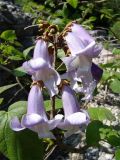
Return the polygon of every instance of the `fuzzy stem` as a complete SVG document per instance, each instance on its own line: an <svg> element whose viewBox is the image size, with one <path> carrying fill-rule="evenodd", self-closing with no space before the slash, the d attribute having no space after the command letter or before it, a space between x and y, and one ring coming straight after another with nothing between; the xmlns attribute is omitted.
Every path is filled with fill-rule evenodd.
<svg viewBox="0 0 120 160"><path fill-rule="evenodd" d="M51 119L54 118L54 117L56 113L55 108L55 96L51 97L51 112L50 117Z"/></svg>

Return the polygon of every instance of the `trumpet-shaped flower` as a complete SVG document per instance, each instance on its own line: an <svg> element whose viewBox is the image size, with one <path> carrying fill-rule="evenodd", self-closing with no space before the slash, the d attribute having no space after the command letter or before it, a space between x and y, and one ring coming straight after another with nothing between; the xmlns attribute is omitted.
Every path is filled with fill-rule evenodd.
<svg viewBox="0 0 120 160"><path fill-rule="evenodd" d="M82 125L86 125L88 124L90 119L89 120L89 116L86 111L80 109L79 106L78 102L74 94L74 91L68 86L63 86L62 93L62 98L64 113L64 120L60 122L60 125L59 123L58 128L62 129L67 130L65 133L65 137L67 137L75 133L80 130L80 127L84 126ZM62 115L61 116L62 118Z"/></svg>
<svg viewBox="0 0 120 160"><path fill-rule="evenodd" d="M103 72L104 71L95 64L89 61L88 59L88 62L86 57L85 57L81 59L79 57L75 58L71 57L66 57L62 59L64 63L65 63L67 68L67 72L60 77L63 79L69 79L70 81L71 88L77 92L83 92L85 95L84 100L90 100L92 99L92 95L95 88L97 84L100 80L102 76ZM83 87L79 87L78 82L82 82Z"/></svg>
<svg viewBox="0 0 120 160"><path fill-rule="evenodd" d="M62 58L62 60L65 64L67 69L68 74L69 72L69 78L71 81L71 86L75 91L80 92L84 92L85 94L85 99L89 100L92 99L92 94L95 88L98 81L96 81L97 79L100 80L102 74L102 70L94 64L92 62L92 58L97 57L100 52L102 48L101 46L97 45L96 44L93 38L88 34L86 30L79 25L74 23L71 27L71 32L68 32L66 36L64 37L66 41L68 46L71 53L71 56ZM83 89L78 86L77 81L81 82L82 80L83 88ZM95 71L95 70L97 70L96 74Z"/></svg>
<svg viewBox="0 0 120 160"><path fill-rule="evenodd" d="M37 41L36 45L34 50L33 59L32 59L28 61L23 63L23 67L31 76L32 74L32 78L35 82L36 81L42 80L47 88L48 88L49 91L51 96L53 96L58 93L58 90L57 85L59 85L61 80L59 75L57 71L51 66L50 61L48 50L48 48L47 43L43 40L41 39Z"/></svg>
<svg viewBox="0 0 120 160"><path fill-rule="evenodd" d="M57 119L48 120L45 110L44 106L42 93L41 90L38 85L33 85L31 89L28 97L28 101L27 114L23 115L22 119L21 120L21 124L18 118L16 117L13 118L10 123L10 127L15 131L19 131L24 129L26 128L30 129L35 132L37 132L39 137L42 138L50 138L55 139L54 135L49 131L56 127L60 121L60 118L59 120Z"/></svg>
<svg viewBox="0 0 120 160"><path fill-rule="evenodd" d="M73 23L70 29L71 29L71 32L68 32L66 36L64 37L66 41L72 55L73 56L80 55L84 55L91 58L96 57L98 56L102 49L102 47L99 43L99 45L97 45L93 37L92 38L89 34L82 26L75 23Z"/></svg>

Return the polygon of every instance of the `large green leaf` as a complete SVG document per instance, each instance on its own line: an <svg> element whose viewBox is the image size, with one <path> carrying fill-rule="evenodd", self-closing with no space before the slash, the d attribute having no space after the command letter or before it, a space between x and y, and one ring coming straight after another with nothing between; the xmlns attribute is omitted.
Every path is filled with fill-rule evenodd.
<svg viewBox="0 0 120 160"><path fill-rule="evenodd" d="M86 141L88 146L98 146L99 144L99 142L101 138L100 139L100 134L99 130L102 126L103 128L103 126L102 122L98 121L92 121L88 126L86 132Z"/></svg>
<svg viewBox="0 0 120 160"><path fill-rule="evenodd" d="M23 58L21 56L17 55L13 56L9 56L8 58L11 60L17 61L21 61Z"/></svg>
<svg viewBox="0 0 120 160"><path fill-rule="evenodd" d="M91 119L93 120L97 120L101 121L106 120L111 120L109 121L115 120L115 116L111 113L111 111L103 107L99 108L89 108L88 111Z"/></svg>
<svg viewBox="0 0 120 160"><path fill-rule="evenodd" d="M0 39L1 38L8 41L13 41L17 39L16 35L14 30L7 30L1 33L3 34L0 35Z"/></svg>
<svg viewBox="0 0 120 160"><path fill-rule="evenodd" d="M116 79L114 79L114 81L110 83L110 86L109 86L111 90L115 93L120 93L120 80Z"/></svg>
<svg viewBox="0 0 120 160"><path fill-rule="evenodd" d="M10 121L12 117L16 116L21 117L26 111L26 101L19 101L10 106L8 112L2 111L0 113L0 152L2 153L11 160L34 160L32 159L39 160L43 160L43 149L44 149L43 145L42 140L38 139L38 138L37 134L27 129L23 131L17 132L12 131L9 126Z"/></svg>
<svg viewBox="0 0 120 160"><path fill-rule="evenodd" d="M21 67L19 67L15 69L11 72L16 76L19 77L25 76L23 75L27 75L26 74L25 70Z"/></svg>
<svg viewBox="0 0 120 160"><path fill-rule="evenodd" d="M17 85L17 83L13 84L7 85L0 87L0 94L5 91Z"/></svg>
<svg viewBox="0 0 120 160"><path fill-rule="evenodd" d="M67 0L68 3L74 8L76 8L78 4L78 0Z"/></svg>
<svg viewBox="0 0 120 160"><path fill-rule="evenodd" d="M27 58L29 53L34 47L35 46L30 46L32 47L29 47L23 51L23 54L24 58Z"/></svg>

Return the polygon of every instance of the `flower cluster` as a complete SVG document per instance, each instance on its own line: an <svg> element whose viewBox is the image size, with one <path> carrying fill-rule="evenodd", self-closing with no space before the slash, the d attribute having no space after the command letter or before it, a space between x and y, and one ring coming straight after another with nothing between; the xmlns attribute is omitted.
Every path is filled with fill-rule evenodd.
<svg viewBox="0 0 120 160"><path fill-rule="evenodd" d="M62 41L64 41L63 45L67 46L67 51L68 49L70 53L69 57L65 52L66 55L67 56L61 59L66 66L67 72L61 75L55 70L54 66L55 54L50 55L49 48L49 37L45 38L46 37L41 37L37 39L32 59L23 63L23 67L27 73L31 75L33 81L31 89L29 93L28 100L28 105L26 114L22 116L21 123L17 117L13 118L10 123L10 127L15 131L19 131L27 128L37 133L40 138L46 138L48 137L52 139L56 138L52 131L53 129L58 128L64 130L64 136L67 137L74 133L77 133L83 125L87 125L90 120L88 113L84 110L80 108L78 101L75 94L81 92L85 94L84 100L91 100L93 92L102 75L102 71L97 65L92 62L92 58L97 57L101 50L101 46L97 45L94 40L83 27L74 22L70 23L64 30L60 37L62 37ZM45 86L48 91L51 97L53 97L59 93L61 94L61 99L63 104L63 108L64 114L59 114L55 115L52 119L48 119L45 109L43 97L42 92ZM83 87L78 86L80 81ZM52 31L54 30L52 27Z"/></svg>

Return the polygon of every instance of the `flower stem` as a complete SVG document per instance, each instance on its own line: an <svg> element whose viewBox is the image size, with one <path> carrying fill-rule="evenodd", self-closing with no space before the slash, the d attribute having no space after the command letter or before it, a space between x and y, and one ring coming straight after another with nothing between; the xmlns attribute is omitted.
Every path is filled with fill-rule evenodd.
<svg viewBox="0 0 120 160"><path fill-rule="evenodd" d="M50 117L51 119L54 118L54 117L56 113L55 108L55 96L51 97L51 112Z"/></svg>

